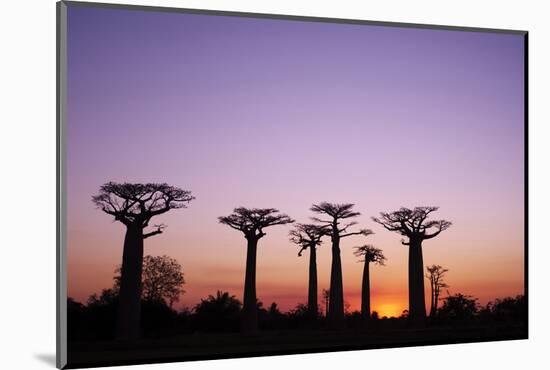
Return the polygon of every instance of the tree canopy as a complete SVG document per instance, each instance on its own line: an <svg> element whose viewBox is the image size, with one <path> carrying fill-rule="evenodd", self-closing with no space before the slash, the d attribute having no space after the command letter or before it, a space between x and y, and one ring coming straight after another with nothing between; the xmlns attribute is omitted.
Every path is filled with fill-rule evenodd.
<svg viewBox="0 0 550 370"><path fill-rule="evenodd" d="M383 253L381 249L375 248L373 245L367 244L363 245L354 247L355 250L353 254L357 257L364 258L360 261L367 262L371 262L382 266L385 265L386 258Z"/></svg>
<svg viewBox="0 0 550 370"><path fill-rule="evenodd" d="M408 208L403 207L396 211L388 213L384 212L380 212L380 217L373 217L372 220L381 225L386 229L408 237L420 237L423 239L429 239L438 235L443 231L449 228L453 224L445 220L428 220L429 215L433 212L437 211L440 207L428 206L416 207L412 210ZM404 240L402 244L409 245ZM431 233L429 233L430 230L435 230Z"/></svg>
<svg viewBox="0 0 550 370"><path fill-rule="evenodd" d="M300 246L301 247L297 255L300 256L305 249L310 248L315 248L322 243L322 237L330 234L330 229L326 225L304 224L295 224L294 229L289 232L290 241Z"/></svg>
<svg viewBox="0 0 550 370"><path fill-rule="evenodd" d="M171 305L179 300L180 296L185 293L183 286L185 282L182 266L174 259L167 256L152 256L148 255L143 258L142 289L142 299L146 301L162 302L163 301ZM117 273L114 278L115 282L115 289L118 290L120 286L120 276L121 268L119 267L114 271Z"/></svg>
<svg viewBox="0 0 550 370"><path fill-rule="evenodd" d="M287 224L295 221L285 214L279 213L278 209L270 208L250 208L240 207L234 209L232 214L228 216L223 216L218 218L219 222L244 233L247 238L253 237L258 239L266 235L263 229L270 226Z"/></svg>
<svg viewBox="0 0 550 370"><path fill-rule="evenodd" d="M165 213L172 209L182 208L186 208L188 203L196 198L188 191L163 183L124 183L108 182L100 187L99 194L92 197L93 203L104 212L110 215L114 216L115 220L121 222L126 225L137 225L145 228L152 217ZM161 232L160 227L157 233Z"/></svg>
<svg viewBox="0 0 550 370"><path fill-rule="evenodd" d="M310 210L316 213L330 216L332 220L327 220L317 217L310 217L315 222L332 226L332 234L337 233L340 238L355 235L369 235L374 233L369 229L361 229L355 232L348 232L348 228L357 224L356 221L349 222L341 226L339 220L360 216L362 213L351 210L355 205L351 203L339 204L326 202L322 202L311 206Z"/></svg>

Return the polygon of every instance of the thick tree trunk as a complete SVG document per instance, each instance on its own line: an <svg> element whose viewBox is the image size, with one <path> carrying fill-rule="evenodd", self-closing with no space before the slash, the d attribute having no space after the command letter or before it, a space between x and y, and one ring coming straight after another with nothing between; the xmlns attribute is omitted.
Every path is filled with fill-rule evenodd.
<svg viewBox="0 0 550 370"><path fill-rule="evenodd" d="M413 323L420 325L424 323L426 316L423 268L424 270L423 262L421 241L413 240L410 241L409 252L409 317Z"/></svg>
<svg viewBox="0 0 550 370"><path fill-rule="evenodd" d="M332 236L332 254L331 277L330 288L329 311L329 319L333 328L339 328L343 326L345 317L344 312L343 284L341 258L339 244L339 237Z"/></svg>
<svg viewBox="0 0 550 370"><path fill-rule="evenodd" d="M370 265L369 261L365 260L364 264L362 284L362 289L361 312L361 316L366 320L370 319L371 308L370 307L370 276L369 265Z"/></svg>
<svg viewBox="0 0 550 370"><path fill-rule="evenodd" d="M142 278L143 252L143 235L141 227L127 227L124 243L120 285L119 300L117 316L116 333L117 340L134 340L139 338L140 334L140 325Z"/></svg>
<svg viewBox="0 0 550 370"><path fill-rule="evenodd" d="M246 333L254 333L258 331L257 314L256 280L256 264L257 246L258 240L254 238L249 238L247 245L247 254L245 278L245 282L243 302L243 307L241 321L241 332Z"/></svg>
<svg viewBox="0 0 550 370"><path fill-rule="evenodd" d="M308 300L308 309L310 317L316 318L318 315L317 277L316 252L316 246L310 246L309 275Z"/></svg>

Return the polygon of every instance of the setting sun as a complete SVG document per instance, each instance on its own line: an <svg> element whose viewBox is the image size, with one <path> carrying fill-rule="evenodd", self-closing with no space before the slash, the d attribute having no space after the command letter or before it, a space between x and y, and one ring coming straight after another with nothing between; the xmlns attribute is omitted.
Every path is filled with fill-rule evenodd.
<svg viewBox="0 0 550 370"><path fill-rule="evenodd" d="M405 307L399 304L395 303L383 303L379 305L375 305L372 310L378 312L379 317L385 317L383 316L392 317L399 317L402 313L405 308Z"/></svg>

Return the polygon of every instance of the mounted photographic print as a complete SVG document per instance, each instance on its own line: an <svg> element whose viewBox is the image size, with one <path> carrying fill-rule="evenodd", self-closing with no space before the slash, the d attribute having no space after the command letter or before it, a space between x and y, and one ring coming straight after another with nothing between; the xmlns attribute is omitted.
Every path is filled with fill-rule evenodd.
<svg viewBox="0 0 550 370"><path fill-rule="evenodd" d="M58 368L70 368L521 339L527 338L527 94L527 32L290 16L74 2L58 2Z"/></svg>

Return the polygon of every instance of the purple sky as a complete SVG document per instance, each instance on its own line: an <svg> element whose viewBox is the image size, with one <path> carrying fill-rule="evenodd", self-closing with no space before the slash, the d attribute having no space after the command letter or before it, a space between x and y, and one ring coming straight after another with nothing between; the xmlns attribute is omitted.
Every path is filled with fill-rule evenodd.
<svg viewBox="0 0 550 370"><path fill-rule="evenodd" d="M111 284L112 270L121 262L123 227L95 209L90 199L106 181L165 182L193 191L197 198L187 210L176 210L156 220L169 224L165 234L146 240L146 254L170 254L183 265L188 283L181 303L189 306L220 288L241 296L245 254L245 241L237 232L217 223L217 216L229 214L235 206L276 207L301 222L308 221L310 204L321 201L353 202L363 214L357 221L377 233L369 238L347 239L342 247L346 299L355 307L360 285L360 268L352 254L352 246L369 241L385 251L389 266L373 270L373 305L388 312L400 309L406 297L407 250L399 244L399 238L370 222L370 216L402 206L441 205L437 216L453 221L453 227L424 246L425 263L448 266L451 291L476 295L483 300L523 292L523 114L523 36L514 35L166 13L68 6L68 147L69 295L81 299ZM258 259L258 296L268 303L274 299L287 308L306 300L307 258L296 258L297 249L287 241L288 227L276 227L261 241ZM328 287L330 250L325 244L319 252L320 288Z"/></svg>

